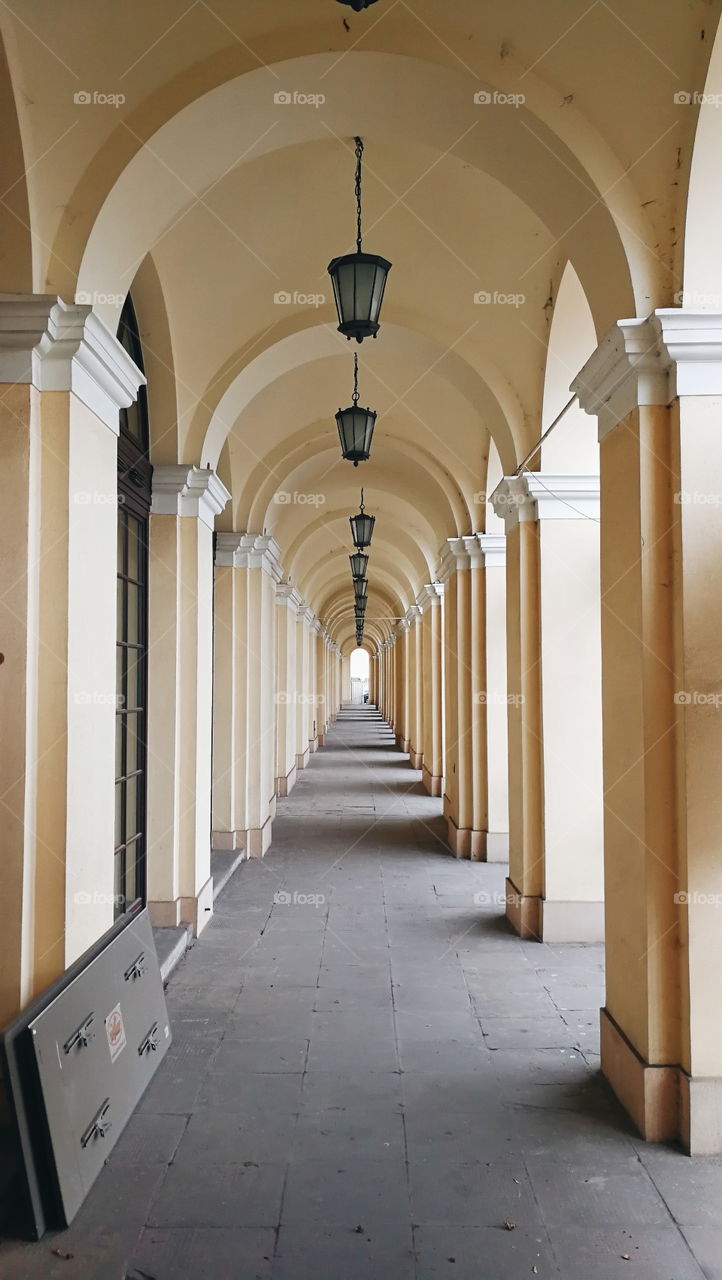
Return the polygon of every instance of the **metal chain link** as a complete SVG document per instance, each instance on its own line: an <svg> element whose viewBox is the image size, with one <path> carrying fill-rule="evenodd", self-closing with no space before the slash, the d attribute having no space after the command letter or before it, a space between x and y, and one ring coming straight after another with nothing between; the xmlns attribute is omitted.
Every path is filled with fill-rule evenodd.
<svg viewBox="0 0 722 1280"><path fill-rule="evenodd" d="M362 159L364 147L363 140L359 137L355 138L356 147L355 151L357 163L356 168L355 187L355 191L357 206L357 252L362 252L362 206L361 202L362 194L361 190L362 170Z"/></svg>

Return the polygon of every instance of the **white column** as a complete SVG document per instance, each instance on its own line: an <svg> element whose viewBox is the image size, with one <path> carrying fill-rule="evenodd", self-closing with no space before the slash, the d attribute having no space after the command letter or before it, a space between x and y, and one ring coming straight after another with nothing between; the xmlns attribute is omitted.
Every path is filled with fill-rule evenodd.
<svg viewBox="0 0 722 1280"><path fill-rule="evenodd" d="M524 535L526 550L519 544L511 609L522 640L516 649L517 670L510 674L509 716L522 749L511 757L512 802L518 808L534 798L531 812L512 825L519 843L510 852L509 916L521 934L553 942L593 942L603 940L603 804L601 746L601 662L599 560L599 477L529 473L503 479L491 499L498 514L504 518L508 536Z"/></svg>
<svg viewBox="0 0 722 1280"><path fill-rule="evenodd" d="M722 709L719 602L722 591L722 508L719 479L722 468L722 313L660 309L647 319L619 320L573 383L585 411L598 415L601 465L602 535L602 626L604 743L607 991L602 1017L602 1069L645 1137L654 1141L678 1138L692 1154L722 1154L722 1034L719 1013L719 977L722 966L722 861L719 850L722 821Z"/></svg>
<svg viewBox="0 0 722 1280"><path fill-rule="evenodd" d="M189 922L199 934L213 910L213 886L211 874L211 789L213 674L213 523L231 496L213 471L182 465L165 465L154 468L150 527L148 747L148 898L152 921L163 926Z"/></svg>
<svg viewBox="0 0 722 1280"><path fill-rule="evenodd" d="M296 645L298 612L302 605L301 597L296 589L287 583L281 583L276 586L276 600L278 611L276 711L277 734L276 792L278 796L287 796L291 791L297 778L296 747L297 717L300 713L297 697Z"/></svg>
<svg viewBox="0 0 722 1280"><path fill-rule="evenodd" d="M235 624L237 633L234 718L241 728L235 766L237 773L238 819L248 857L262 857L270 846L276 801L276 631L277 621L276 586L283 576L278 547L271 536L249 533L219 533L216 542L216 563L234 569L236 597Z"/></svg>
<svg viewBox="0 0 722 1280"><path fill-rule="evenodd" d="M486 845L486 860L492 862L507 862L509 853L507 693L506 632L506 584L505 580L506 542L504 535L479 534L477 538L484 559L486 599L486 678L485 683L486 705L488 810L488 829Z"/></svg>
<svg viewBox="0 0 722 1280"><path fill-rule="evenodd" d="M416 602L420 610L422 687L423 705L422 730L422 780L425 790L432 796L441 797L443 790L443 680L442 651L443 647L442 606L444 588L441 583L426 584Z"/></svg>
<svg viewBox="0 0 722 1280"><path fill-rule="evenodd" d="M3 798L3 891L0 903L0 1023L4 1023L96 940L112 922L114 897L115 664L117 507L117 441L120 409L134 402L143 377L121 345L90 308L42 295L0 295L0 424L3 444L2 543L0 586L4 662L0 684L0 713L6 732L0 767L0 792Z"/></svg>

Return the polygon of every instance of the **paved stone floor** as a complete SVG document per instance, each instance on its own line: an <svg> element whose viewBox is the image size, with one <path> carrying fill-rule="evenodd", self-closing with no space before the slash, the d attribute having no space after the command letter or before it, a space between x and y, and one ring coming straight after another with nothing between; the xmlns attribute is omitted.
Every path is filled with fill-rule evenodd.
<svg viewBox="0 0 722 1280"><path fill-rule="evenodd" d="M426 797L387 729L371 709L343 712L328 742L279 807L272 850L263 862L245 863L219 902L216 916L167 987L174 1035L172 1050L72 1228L37 1245L0 1245L0 1280L121 1280L125 1276L171 1280L513 1280L534 1276L573 1280L722 1280L722 1161L689 1160L676 1150L646 1146L632 1134L598 1077L597 1012L603 995L602 949L523 943L509 933L502 917L503 868L455 861L444 851L439 802Z"/></svg>

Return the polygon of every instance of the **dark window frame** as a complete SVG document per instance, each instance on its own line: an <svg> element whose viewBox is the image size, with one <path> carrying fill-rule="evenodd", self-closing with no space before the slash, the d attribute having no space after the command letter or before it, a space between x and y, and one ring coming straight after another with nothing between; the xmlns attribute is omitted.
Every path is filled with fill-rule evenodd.
<svg viewBox="0 0 722 1280"><path fill-rule="evenodd" d="M120 721L120 733L116 736L115 829L114 855L115 913L117 917L146 901L147 814L148 590L149 526L152 470L149 458L149 428L146 389L142 386L136 405L120 411L120 432L118 444L118 517L119 563L117 572L118 606L116 652L120 651L120 678L116 716ZM118 330L118 339L144 373L142 350L133 305L129 295L124 305ZM127 830L129 787L134 788L135 830ZM133 664L137 669L135 675L137 691L133 707L128 704L129 677ZM135 624L131 635L131 612L127 603L134 592L136 596ZM135 540L135 570L131 574L129 562L131 539ZM134 768L129 768L130 733L135 730L135 740L132 744ZM133 859L132 876L129 870L129 857ZM131 654L137 654L137 663L131 663Z"/></svg>

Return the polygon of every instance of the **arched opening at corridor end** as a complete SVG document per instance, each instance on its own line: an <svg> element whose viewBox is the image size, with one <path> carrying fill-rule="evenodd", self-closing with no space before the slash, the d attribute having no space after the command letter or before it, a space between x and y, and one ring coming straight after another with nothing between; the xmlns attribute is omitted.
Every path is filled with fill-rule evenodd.
<svg viewBox="0 0 722 1280"><path fill-rule="evenodd" d="M361 704L369 700L369 681L370 665L368 652L362 648L358 648L352 651L350 658L350 701L355 704Z"/></svg>

